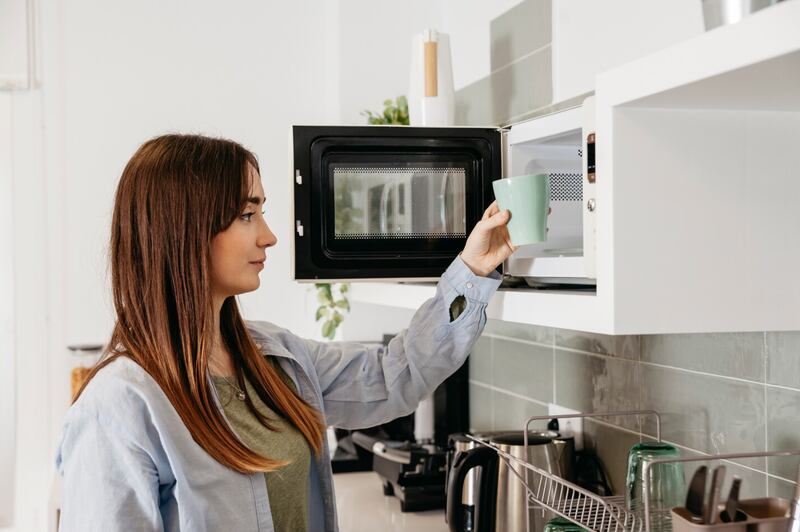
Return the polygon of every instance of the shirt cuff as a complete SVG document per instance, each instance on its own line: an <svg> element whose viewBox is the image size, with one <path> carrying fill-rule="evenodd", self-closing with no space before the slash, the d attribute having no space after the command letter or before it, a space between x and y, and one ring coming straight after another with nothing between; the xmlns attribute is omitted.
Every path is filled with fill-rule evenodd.
<svg viewBox="0 0 800 532"><path fill-rule="evenodd" d="M467 300L475 301L487 304L501 283L502 279L499 273L494 269L486 278L474 274L458 255L441 277L440 284L444 292L447 301L451 301L459 295L463 295Z"/></svg>

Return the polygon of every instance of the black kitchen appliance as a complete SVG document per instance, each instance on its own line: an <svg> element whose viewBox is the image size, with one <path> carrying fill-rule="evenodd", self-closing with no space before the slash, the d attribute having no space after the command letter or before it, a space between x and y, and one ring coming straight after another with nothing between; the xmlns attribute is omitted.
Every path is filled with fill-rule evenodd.
<svg viewBox="0 0 800 532"><path fill-rule="evenodd" d="M436 280L463 248L468 235L493 199L491 181L501 178L501 130L497 128L446 128L379 126L293 126L294 192L294 272L296 280L386 278L397 279Z"/></svg>
<svg viewBox="0 0 800 532"><path fill-rule="evenodd" d="M352 438L356 445L372 453L372 468L381 478L385 495L398 497L402 512L444 508L446 503L445 492L447 465L447 443L450 433L467 431L469 421L468 360L452 375L436 388L432 396L434 417L433 438L425 441L415 441L413 424L406 423L407 433L393 439L385 437L386 431L379 428L353 432Z"/></svg>

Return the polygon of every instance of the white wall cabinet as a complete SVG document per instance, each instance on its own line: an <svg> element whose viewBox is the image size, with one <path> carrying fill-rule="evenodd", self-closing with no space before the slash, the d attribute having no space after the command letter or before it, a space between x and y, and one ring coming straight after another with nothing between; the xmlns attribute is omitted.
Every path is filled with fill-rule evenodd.
<svg viewBox="0 0 800 532"><path fill-rule="evenodd" d="M791 0L754 14L737 24L718 28L597 76L595 110L597 144L596 221L596 292L502 290L494 297L487 311L490 318L608 334L628 334L800 330L800 240L793 233L800 224L800 174L797 156L800 139L800 2ZM432 286L383 284L378 286L363 284L354 286L351 297L362 302L415 308L434 293Z"/></svg>

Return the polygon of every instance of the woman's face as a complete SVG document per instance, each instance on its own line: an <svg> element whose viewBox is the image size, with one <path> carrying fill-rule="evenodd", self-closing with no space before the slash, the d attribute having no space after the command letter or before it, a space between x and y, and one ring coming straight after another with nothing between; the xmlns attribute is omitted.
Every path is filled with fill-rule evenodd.
<svg viewBox="0 0 800 532"><path fill-rule="evenodd" d="M266 256L266 248L276 245L277 239L267 225L264 216L264 207L265 197L259 174L250 166L250 189L249 198L240 215L228 228L215 236L211 242L211 270L212 292L215 298L223 299L235 295L255 290L260 286L259 274L264 267Z"/></svg>

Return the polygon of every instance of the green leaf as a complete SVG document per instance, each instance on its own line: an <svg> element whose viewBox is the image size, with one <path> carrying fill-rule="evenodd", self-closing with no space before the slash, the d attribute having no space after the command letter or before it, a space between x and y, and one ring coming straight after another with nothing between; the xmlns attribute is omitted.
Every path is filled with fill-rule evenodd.
<svg viewBox="0 0 800 532"><path fill-rule="evenodd" d="M329 314L329 308L325 306L322 306L317 309L315 320L316 321L318 321Z"/></svg>
<svg viewBox="0 0 800 532"><path fill-rule="evenodd" d="M349 312L350 311L350 307L349 303L346 299L343 299L336 301L335 304L336 307L345 309Z"/></svg>
<svg viewBox="0 0 800 532"><path fill-rule="evenodd" d="M350 287L350 285L349 283L345 283L340 285L340 293L342 293L343 294L348 292Z"/></svg>
<svg viewBox="0 0 800 532"><path fill-rule="evenodd" d="M344 317L344 316L337 311L334 311L334 313L332 319L335 324L335 326L337 326L343 321Z"/></svg>
<svg viewBox="0 0 800 532"><path fill-rule="evenodd" d="M322 336L329 339L333 339L334 335L335 335L336 325L333 321L329 320L323 324L322 329Z"/></svg>
<svg viewBox="0 0 800 532"><path fill-rule="evenodd" d="M320 283L318 286L318 300L321 304L326 305L333 305L333 298L331 289L331 285L328 283Z"/></svg>
<svg viewBox="0 0 800 532"><path fill-rule="evenodd" d="M384 109L382 113L375 113L365 109L361 114L367 118L367 123L375 125L382 124L409 125L408 107L407 98L402 95L393 100L389 99L383 101Z"/></svg>

